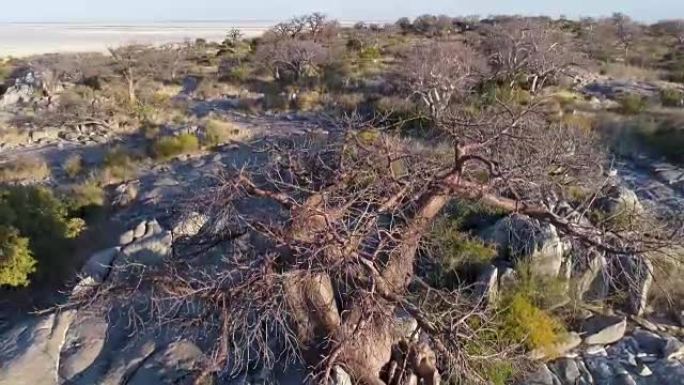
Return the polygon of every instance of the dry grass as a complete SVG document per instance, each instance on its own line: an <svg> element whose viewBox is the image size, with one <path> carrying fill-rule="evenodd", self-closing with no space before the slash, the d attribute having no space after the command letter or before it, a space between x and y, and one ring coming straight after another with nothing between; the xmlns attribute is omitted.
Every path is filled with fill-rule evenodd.
<svg viewBox="0 0 684 385"><path fill-rule="evenodd" d="M51 173L49 168L45 160L39 157L22 157L10 162L0 165L0 183L5 183L9 182L13 183L24 182L40 182L50 177Z"/></svg>
<svg viewBox="0 0 684 385"><path fill-rule="evenodd" d="M659 71L652 69L639 67L620 63L610 63L605 65L601 69L602 73L613 78L624 79L628 79L640 81L660 81L661 75Z"/></svg>

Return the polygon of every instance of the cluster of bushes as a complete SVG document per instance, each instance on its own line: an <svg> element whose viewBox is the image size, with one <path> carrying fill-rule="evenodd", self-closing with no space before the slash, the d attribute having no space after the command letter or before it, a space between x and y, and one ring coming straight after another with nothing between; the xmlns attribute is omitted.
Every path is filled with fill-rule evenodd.
<svg viewBox="0 0 684 385"><path fill-rule="evenodd" d="M49 282L63 278L73 267L73 239L83 231L85 224L82 219L71 216L67 204L58 198L49 190L41 187L7 186L0 188L0 286L26 286L34 280Z"/></svg>

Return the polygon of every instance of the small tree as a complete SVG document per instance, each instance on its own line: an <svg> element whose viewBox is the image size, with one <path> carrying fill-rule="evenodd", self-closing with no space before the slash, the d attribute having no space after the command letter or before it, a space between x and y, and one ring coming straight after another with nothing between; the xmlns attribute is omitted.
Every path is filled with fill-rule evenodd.
<svg viewBox="0 0 684 385"><path fill-rule="evenodd" d="M30 283L29 275L36 271L36 261L33 257L29 247L29 240L20 236L18 232L15 228L4 226L0 226L0 286L6 285L11 287L26 286Z"/></svg>
<svg viewBox="0 0 684 385"><path fill-rule="evenodd" d="M320 44L310 40L304 40L287 39L273 41L259 46L256 54L257 60L268 66L273 72L275 79L283 79L284 76L289 76L294 83L299 83L307 74L318 74L321 65L328 59L328 50Z"/></svg>
<svg viewBox="0 0 684 385"><path fill-rule="evenodd" d="M150 54L152 48L144 45L130 45L114 49L110 48L109 51L114 63L115 72L119 74L125 81L127 85L128 97L130 103L135 104L137 100L137 93L136 89L139 83L153 73L156 63L152 58Z"/></svg>

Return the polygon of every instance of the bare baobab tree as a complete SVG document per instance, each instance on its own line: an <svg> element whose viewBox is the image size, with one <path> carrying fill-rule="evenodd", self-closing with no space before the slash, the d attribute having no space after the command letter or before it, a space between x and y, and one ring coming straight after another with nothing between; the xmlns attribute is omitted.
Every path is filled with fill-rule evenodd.
<svg viewBox="0 0 684 385"><path fill-rule="evenodd" d="M267 65L273 72L275 79L281 79L285 76L289 76L296 84L308 74L315 74L319 71L319 66L324 63L328 56L328 50L322 45L311 40L284 39L267 42L260 46L256 52L256 56L259 60Z"/></svg>
<svg viewBox="0 0 684 385"><path fill-rule="evenodd" d="M533 93L543 87L546 82L555 78L566 70L569 65L577 63L579 59L576 49L569 36L564 32L553 26L550 22L526 19L513 18L493 25L488 28L484 42L484 48L495 76L509 80L511 84L523 77L528 78L530 90Z"/></svg>
<svg viewBox="0 0 684 385"><path fill-rule="evenodd" d="M432 116L439 119L453 102L455 97L461 97L472 90L473 86L479 83L487 71L485 59L477 52L459 42L433 42L417 45L408 52L406 59L399 70L400 74L406 81L406 86L413 94L418 96L421 101L429 110Z"/></svg>
<svg viewBox="0 0 684 385"><path fill-rule="evenodd" d="M114 49L110 47L109 51L114 63L114 70L123 78L127 85L128 96L130 104L134 104L137 100L136 88L139 82L149 76L152 72L155 63L149 59L149 53L153 48L142 45L130 45Z"/></svg>

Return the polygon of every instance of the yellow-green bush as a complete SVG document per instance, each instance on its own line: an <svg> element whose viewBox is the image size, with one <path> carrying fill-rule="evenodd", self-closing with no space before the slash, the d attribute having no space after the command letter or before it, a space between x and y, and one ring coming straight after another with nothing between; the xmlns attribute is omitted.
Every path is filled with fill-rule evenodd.
<svg viewBox="0 0 684 385"><path fill-rule="evenodd" d="M36 261L33 257L29 247L29 239L21 237L15 228L4 226L0 226L0 286L8 286L15 287L26 286L30 283L29 276L36 271Z"/></svg>
<svg viewBox="0 0 684 385"><path fill-rule="evenodd" d="M183 134L176 136L168 136L159 138L153 145L152 150L153 156L157 159L166 160L179 155L192 153L199 150L199 141L196 135L190 134Z"/></svg>
<svg viewBox="0 0 684 385"><path fill-rule="evenodd" d="M39 182L48 178L51 174L50 170L46 162L41 157L23 157L2 165L0 165L0 183L5 182Z"/></svg>
<svg viewBox="0 0 684 385"><path fill-rule="evenodd" d="M627 115L636 115L642 112L646 109L647 105L646 99L638 95L628 94L623 96L619 99L620 107L620 112Z"/></svg>
<svg viewBox="0 0 684 385"><path fill-rule="evenodd" d="M543 352L548 355L553 355L555 346L562 341L566 334L565 328L560 321L535 305L530 298L523 293L518 292L512 295L502 314L502 329L507 339L520 342L529 350L538 350Z"/></svg>
<svg viewBox="0 0 684 385"><path fill-rule="evenodd" d="M240 128L234 124L230 122L213 119L209 119L204 122L205 130L204 145L210 147L214 147L224 143L230 140L240 139L244 134Z"/></svg>
<svg viewBox="0 0 684 385"><path fill-rule="evenodd" d="M104 184L116 183L134 178L137 173L136 158L124 149L116 148L109 151L105 154L102 172L102 176Z"/></svg>
<svg viewBox="0 0 684 385"><path fill-rule="evenodd" d="M68 157L64 162L62 166L64 171L69 177L73 179L82 173L83 169L83 164L81 156L77 154L75 154Z"/></svg>
<svg viewBox="0 0 684 385"><path fill-rule="evenodd" d="M76 211L90 207L97 207L104 206L105 202L105 193L103 189L96 180L91 179L79 184L74 185L69 188L69 194L68 198L71 208Z"/></svg>

